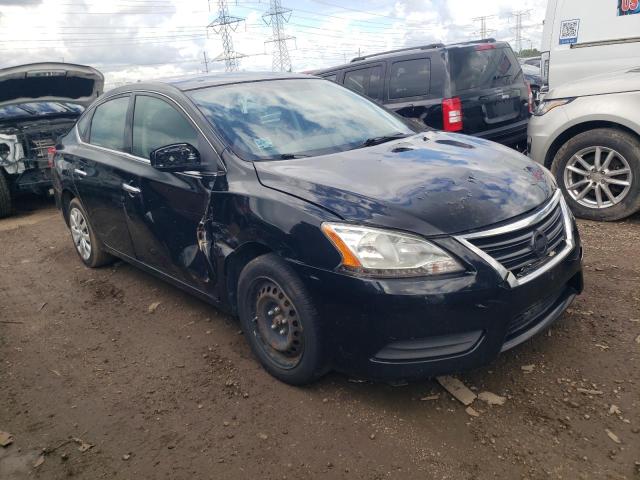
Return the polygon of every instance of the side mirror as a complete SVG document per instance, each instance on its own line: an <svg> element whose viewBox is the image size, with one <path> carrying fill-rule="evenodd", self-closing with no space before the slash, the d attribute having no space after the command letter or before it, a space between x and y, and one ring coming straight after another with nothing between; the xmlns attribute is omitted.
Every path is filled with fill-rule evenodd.
<svg viewBox="0 0 640 480"><path fill-rule="evenodd" d="M162 171L177 171L198 170L201 165L200 155L197 149L188 143L178 143L164 146L150 152L150 162L153 167Z"/></svg>

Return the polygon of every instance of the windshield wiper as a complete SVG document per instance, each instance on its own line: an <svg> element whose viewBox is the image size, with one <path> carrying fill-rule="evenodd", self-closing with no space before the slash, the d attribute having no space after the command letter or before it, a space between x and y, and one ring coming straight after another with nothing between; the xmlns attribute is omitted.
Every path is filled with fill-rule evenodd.
<svg viewBox="0 0 640 480"><path fill-rule="evenodd" d="M275 158L285 160L292 159L296 159L309 157L309 155L299 154L286 153L281 155Z"/></svg>
<svg viewBox="0 0 640 480"><path fill-rule="evenodd" d="M399 132L389 135L382 136L369 138L367 139L358 146L358 148L362 148L377 145L398 139L403 138L410 136L410 134Z"/></svg>

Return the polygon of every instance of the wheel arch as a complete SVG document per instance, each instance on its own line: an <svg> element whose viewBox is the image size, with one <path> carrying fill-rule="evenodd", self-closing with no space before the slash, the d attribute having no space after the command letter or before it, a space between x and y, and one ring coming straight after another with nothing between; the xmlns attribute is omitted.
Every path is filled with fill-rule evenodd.
<svg viewBox="0 0 640 480"><path fill-rule="evenodd" d="M579 123L571 126L558 135L551 144L546 153L544 161L544 166L550 169L553 161L557 153L566 142L575 136L586 131L601 128L606 128L617 129L628 133L640 140L640 133L629 127L615 121L605 120L591 120L585 122Z"/></svg>
<svg viewBox="0 0 640 480"><path fill-rule="evenodd" d="M274 253L272 249L266 245L257 241L251 241L243 244L225 259L224 268L224 275L226 279L226 293L228 304L233 315L237 315L237 291L240 274L246 265L257 257L270 253Z"/></svg>
<svg viewBox="0 0 640 480"><path fill-rule="evenodd" d="M68 189L64 189L61 193L61 208L65 222L69 227L68 211L69 213L69 204L76 196L72 191Z"/></svg>

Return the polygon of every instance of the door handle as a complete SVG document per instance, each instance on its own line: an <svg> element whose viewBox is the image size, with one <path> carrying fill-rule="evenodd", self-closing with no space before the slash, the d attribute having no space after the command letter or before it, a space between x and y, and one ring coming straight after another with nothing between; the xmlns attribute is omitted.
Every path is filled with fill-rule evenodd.
<svg viewBox="0 0 640 480"><path fill-rule="evenodd" d="M138 194L142 191L139 188L135 187L132 186L126 183L123 183L122 185L122 189L131 194Z"/></svg>
<svg viewBox="0 0 640 480"><path fill-rule="evenodd" d="M87 176L87 172L84 171L80 169L76 168L75 170L74 168L74 173L83 177Z"/></svg>

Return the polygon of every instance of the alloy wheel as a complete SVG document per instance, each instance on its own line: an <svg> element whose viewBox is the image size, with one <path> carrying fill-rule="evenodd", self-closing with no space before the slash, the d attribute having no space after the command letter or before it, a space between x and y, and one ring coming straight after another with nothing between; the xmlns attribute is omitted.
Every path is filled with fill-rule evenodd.
<svg viewBox="0 0 640 480"><path fill-rule="evenodd" d="M91 255L91 241L87 222L82 212L77 208L72 208L70 214L70 227L73 240L77 250L83 260L88 261Z"/></svg>
<svg viewBox="0 0 640 480"><path fill-rule="evenodd" d="M618 152L610 148L601 146L593 146L581 150L571 157L566 165L564 173L564 182L565 188L570 197L582 206L595 209L602 209L611 207L621 202L627 195L632 185L633 177L629 162Z"/></svg>
<svg viewBox="0 0 640 480"><path fill-rule="evenodd" d="M295 306L281 287L270 278L260 278L254 284L255 301L252 321L254 327L252 332L256 339L259 347L278 367L285 369L292 369L300 363L304 352L304 340L302 324Z"/></svg>

